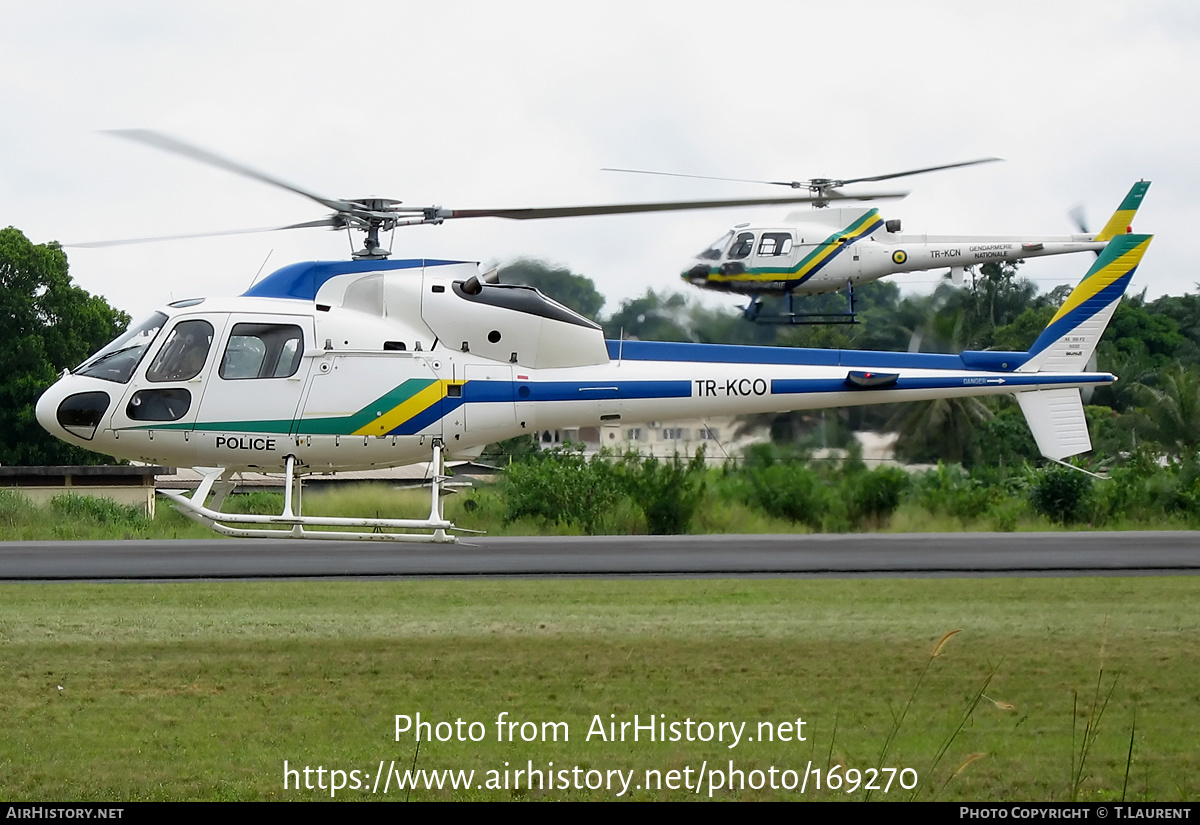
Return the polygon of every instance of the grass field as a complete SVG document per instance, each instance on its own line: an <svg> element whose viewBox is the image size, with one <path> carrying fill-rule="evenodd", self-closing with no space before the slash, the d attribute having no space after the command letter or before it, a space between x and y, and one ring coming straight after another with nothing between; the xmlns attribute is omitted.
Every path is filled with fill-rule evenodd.
<svg viewBox="0 0 1200 825"><path fill-rule="evenodd" d="M864 799L866 790L827 789L828 776L855 784L852 770L909 769L887 792L871 791L871 799L1008 800L1195 800L1200 798L1200 578L1145 578L853 580L592 580L137 584L29 584L0 586L0 639L5 677L0 685L0 775L6 800L329 799L330 768L345 772L336 799L612 799L632 770L624 799L685 799L698 797L720 799ZM406 791L371 792L382 759L386 775L413 767L415 742L410 731L397 738L395 716L465 725L433 727L415 756L418 771L475 770L471 788ZM678 722L682 741L605 741L589 731L595 722L634 721ZM720 728L724 741L701 741L706 723L747 723L735 748L729 727ZM514 741L497 741L496 719L504 712L506 721L539 723L511 730ZM564 722L570 741L541 741L547 722ZM553 788L529 790L528 763ZM777 741L759 741L759 723L769 723ZM772 787L796 782L807 773L806 792ZM285 790L284 760L297 774Z"/></svg>

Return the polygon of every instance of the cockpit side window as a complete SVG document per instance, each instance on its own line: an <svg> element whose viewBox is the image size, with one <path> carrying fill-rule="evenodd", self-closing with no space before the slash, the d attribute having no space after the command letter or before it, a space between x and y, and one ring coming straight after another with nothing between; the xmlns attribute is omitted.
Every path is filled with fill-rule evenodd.
<svg viewBox="0 0 1200 825"><path fill-rule="evenodd" d="M754 247L755 235L751 232L741 232L737 237L730 249L728 257L732 260L743 259L750 255Z"/></svg>
<svg viewBox="0 0 1200 825"><path fill-rule="evenodd" d="M303 350L303 336L299 326L286 324L240 323L234 326L223 356L219 373L222 379L233 380L290 377L298 371Z"/></svg>
<svg viewBox="0 0 1200 825"><path fill-rule="evenodd" d="M147 380L154 382L185 381L196 377L203 368L209 352L214 334L213 326L205 320L187 320L179 323L174 327L146 373Z"/></svg>
<svg viewBox="0 0 1200 825"><path fill-rule="evenodd" d="M147 350L154 341L167 320L167 316L160 312L156 312L148 318L130 329L86 361L75 370L75 374L87 376L120 383L128 383Z"/></svg>

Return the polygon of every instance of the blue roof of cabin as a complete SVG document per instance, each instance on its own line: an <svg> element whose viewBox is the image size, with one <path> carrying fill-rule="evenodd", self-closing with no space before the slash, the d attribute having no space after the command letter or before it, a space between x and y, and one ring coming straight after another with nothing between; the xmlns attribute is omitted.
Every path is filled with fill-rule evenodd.
<svg viewBox="0 0 1200 825"><path fill-rule="evenodd" d="M434 259L410 259L406 260L371 260L349 261L307 262L291 264L276 271L254 285L244 293L242 297L262 297L313 300L322 285L333 277L345 274L410 269L459 263L462 262Z"/></svg>

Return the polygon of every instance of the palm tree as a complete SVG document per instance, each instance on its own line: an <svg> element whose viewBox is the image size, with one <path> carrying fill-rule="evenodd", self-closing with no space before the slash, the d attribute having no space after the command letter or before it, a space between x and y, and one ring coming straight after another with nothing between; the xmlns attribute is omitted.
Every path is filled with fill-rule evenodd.
<svg viewBox="0 0 1200 825"><path fill-rule="evenodd" d="M1200 445L1200 368L1175 363L1160 372L1158 388L1148 388L1146 392L1151 401L1147 411L1154 426L1157 440L1174 455L1193 454Z"/></svg>
<svg viewBox="0 0 1200 825"><path fill-rule="evenodd" d="M978 397L945 398L924 402L916 402L900 405L898 411L888 422L888 429L899 433L897 451L900 456L912 462L932 462L940 460L950 462L963 463L970 457L976 429L979 425L995 417L993 411Z"/></svg>
<svg viewBox="0 0 1200 825"><path fill-rule="evenodd" d="M992 409L979 397L947 398L899 405L887 424L887 430L899 433L897 452L902 458L916 462L928 462L942 460L961 463L970 457L975 431L978 425L995 417ZM963 306L962 291L943 286L930 298L909 308L924 310L924 317L907 319L913 329L908 351L957 352L967 348L978 334L978 329L971 329L969 313Z"/></svg>

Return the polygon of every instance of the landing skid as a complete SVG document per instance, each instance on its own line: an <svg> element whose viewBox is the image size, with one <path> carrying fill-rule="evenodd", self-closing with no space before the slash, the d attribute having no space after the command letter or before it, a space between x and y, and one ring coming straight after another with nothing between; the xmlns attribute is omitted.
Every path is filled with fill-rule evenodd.
<svg viewBox="0 0 1200 825"><path fill-rule="evenodd" d="M788 312L780 314L762 314L763 303L761 297L755 296L744 309L744 316L755 323L786 325L843 325L859 323L856 316L852 283L848 282L846 287L847 301L847 311L843 313L816 313L798 312L795 305L798 296L791 292L787 293ZM807 296L799 296L801 300Z"/></svg>
<svg viewBox="0 0 1200 825"><path fill-rule="evenodd" d="M203 478L190 498L182 491L159 491L174 502L178 510L188 517L224 535L243 538L292 538L314 540L343 540L442 543L454 543L458 538L446 532L457 528L442 516L442 492L447 476L443 474L442 445L434 443L431 465L431 510L427 519L403 519L312 517L302 515L300 478L295 472L295 458L287 456L285 497L283 511L279 516L222 513L220 508L233 488L232 473L226 468L204 468ZM305 527L349 527L370 528L375 532L358 532L342 530L306 530ZM230 525L264 525L262 529L238 527ZM380 532L384 530L411 530L428 532ZM209 494L213 495L212 507L205 506Z"/></svg>

